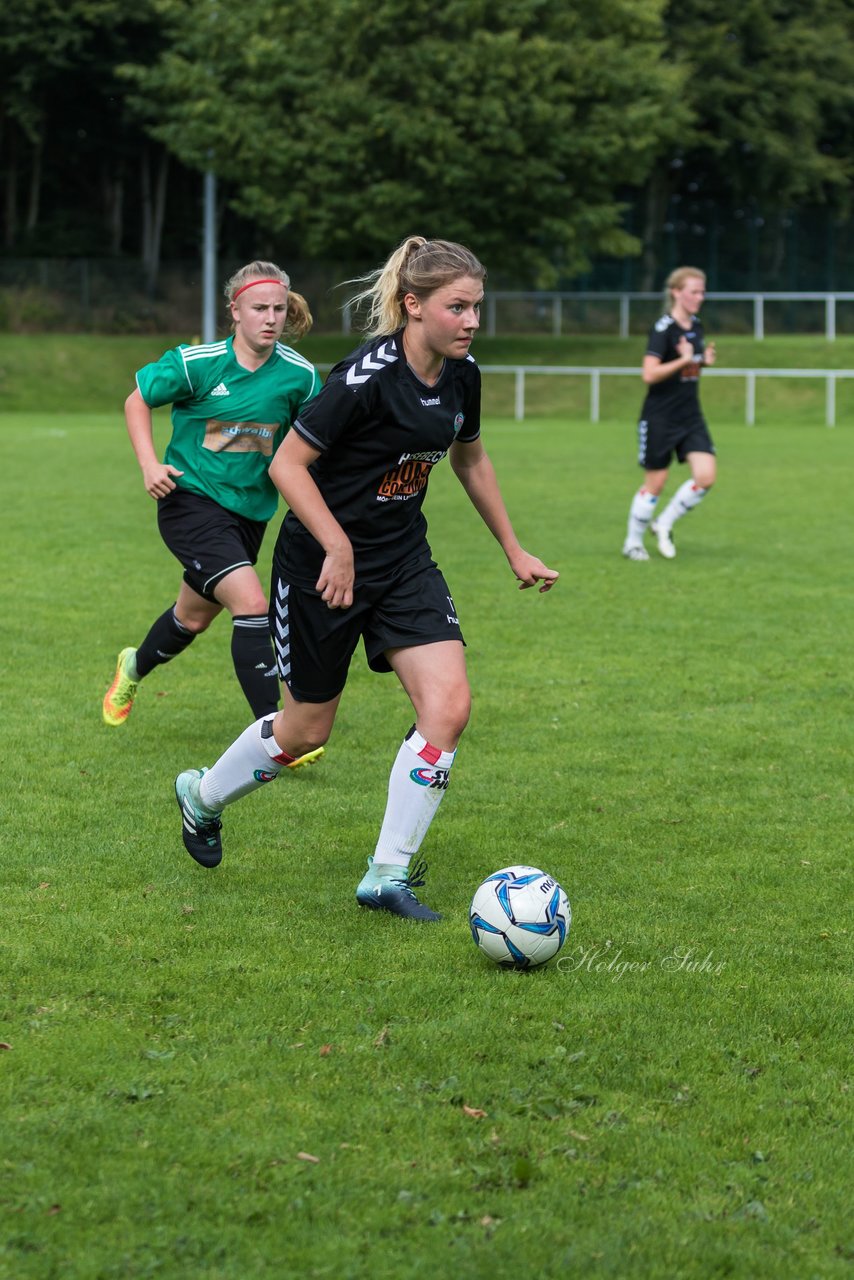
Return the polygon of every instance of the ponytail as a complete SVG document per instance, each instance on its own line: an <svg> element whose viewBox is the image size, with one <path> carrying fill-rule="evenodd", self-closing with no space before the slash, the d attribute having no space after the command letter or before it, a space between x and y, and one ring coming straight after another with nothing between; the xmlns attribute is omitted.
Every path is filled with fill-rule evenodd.
<svg viewBox="0 0 854 1280"><path fill-rule="evenodd" d="M404 326L408 321L403 298L410 292L423 301L439 288L463 276L469 276L482 281L486 276L486 270L474 255L462 245L442 240L428 240L421 236L409 236L399 245L382 267L353 282L367 285L350 300L351 305L367 304L367 315L364 327L369 337L391 334Z"/></svg>

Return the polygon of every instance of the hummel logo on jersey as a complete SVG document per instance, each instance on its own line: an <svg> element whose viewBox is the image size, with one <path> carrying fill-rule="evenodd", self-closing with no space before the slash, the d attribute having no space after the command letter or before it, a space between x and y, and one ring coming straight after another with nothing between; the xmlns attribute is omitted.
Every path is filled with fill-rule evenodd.
<svg viewBox="0 0 854 1280"><path fill-rule="evenodd" d="M428 407L442 404L440 395L435 397L427 398L420 397L420 401L423 406Z"/></svg>
<svg viewBox="0 0 854 1280"><path fill-rule="evenodd" d="M223 382L221 382L210 392L211 396L227 396L230 394L227 388Z"/></svg>
<svg viewBox="0 0 854 1280"><path fill-rule="evenodd" d="M363 384L370 378L373 373L396 361L399 357L393 342L385 343L366 354L361 360L353 364L347 372L346 383L351 386Z"/></svg>

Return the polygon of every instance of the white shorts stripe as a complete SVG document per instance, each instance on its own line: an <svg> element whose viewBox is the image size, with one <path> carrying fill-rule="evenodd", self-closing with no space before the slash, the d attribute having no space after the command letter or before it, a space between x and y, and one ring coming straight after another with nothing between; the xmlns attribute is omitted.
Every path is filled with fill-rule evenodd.
<svg viewBox="0 0 854 1280"><path fill-rule="evenodd" d="M289 624L287 600L290 586L279 581L277 585L277 594L275 603L276 615L274 642L278 670L280 679L286 681L290 673L290 665Z"/></svg>

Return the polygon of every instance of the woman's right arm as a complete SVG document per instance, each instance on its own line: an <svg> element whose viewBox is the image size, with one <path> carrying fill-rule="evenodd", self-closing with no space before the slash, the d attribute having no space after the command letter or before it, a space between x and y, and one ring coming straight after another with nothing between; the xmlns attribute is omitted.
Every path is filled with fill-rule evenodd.
<svg viewBox="0 0 854 1280"><path fill-rule="evenodd" d="M144 485L149 495L156 499L166 496L177 487L172 476L181 476L183 472L168 464L160 463L154 447L151 411L136 387L125 402L125 417L131 444L143 474Z"/></svg>
<svg viewBox="0 0 854 1280"><path fill-rule="evenodd" d="M325 551L325 558L315 587L329 608L349 608L353 603L354 563L352 546L348 537L326 504L308 469L321 454L307 443L292 429L287 434L271 462L269 475L293 513Z"/></svg>
<svg viewBox="0 0 854 1280"><path fill-rule="evenodd" d="M642 369L642 379L645 384L650 385L666 380L698 359L688 338L683 336L676 345L680 355L672 361L662 362L659 356L647 354L644 359Z"/></svg>

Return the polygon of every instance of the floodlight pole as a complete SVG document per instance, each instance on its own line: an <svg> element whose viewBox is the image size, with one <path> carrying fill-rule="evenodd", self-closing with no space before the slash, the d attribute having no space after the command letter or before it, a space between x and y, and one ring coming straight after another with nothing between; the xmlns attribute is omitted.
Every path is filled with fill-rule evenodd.
<svg viewBox="0 0 854 1280"><path fill-rule="evenodd" d="M216 340L216 310L215 306L216 290L216 174L208 169L204 175L203 261L203 297L202 320L202 341L207 344Z"/></svg>

